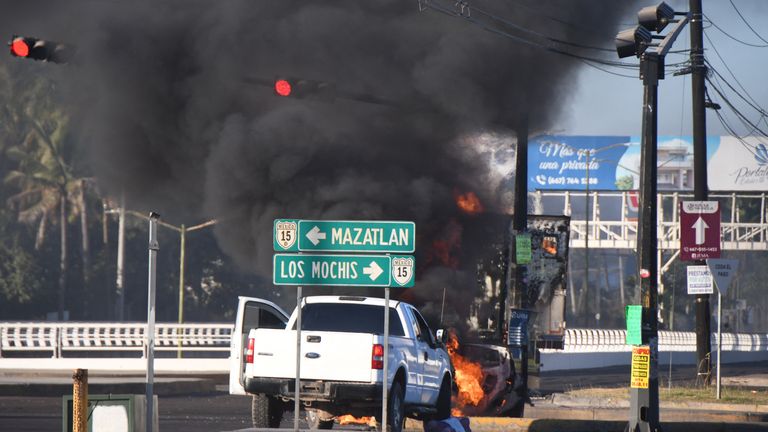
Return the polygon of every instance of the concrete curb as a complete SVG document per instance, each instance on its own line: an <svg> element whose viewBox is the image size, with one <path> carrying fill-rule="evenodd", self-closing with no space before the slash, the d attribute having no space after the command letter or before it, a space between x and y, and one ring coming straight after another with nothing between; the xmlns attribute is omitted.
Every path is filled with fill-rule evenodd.
<svg viewBox="0 0 768 432"><path fill-rule="evenodd" d="M72 394L72 380L60 379L37 379L31 376L27 382L0 382L0 396L55 397ZM216 384L214 380L197 378L155 378L153 386L155 395L163 396L186 395L190 394L211 393L216 392ZM88 382L88 394L145 394L146 384L144 378L120 378L116 379L94 378Z"/></svg>
<svg viewBox="0 0 768 432"><path fill-rule="evenodd" d="M481 432L486 431L495 432L499 431L512 432L623 432L627 425L627 421L566 420L550 419L527 419L472 417L470 421L470 427L473 432ZM675 422L662 422L664 432L747 432L768 431L768 425L752 423L731 423ZM420 423L416 428L411 422L405 426L408 431L422 431Z"/></svg>
<svg viewBox="0 0 768 432"><path fill-rule="evenodd" d="M691 402L683 402L661 401L660 408L670 409L693 410L716 411L738 412L747 413L745 412L768 414L768 405L752 404L733 404L689 401ZM563 407L582 408L614 408L629 409L629 399L623 399L580 397L565 394L557 393L552 395L552 404Z"/></svg>

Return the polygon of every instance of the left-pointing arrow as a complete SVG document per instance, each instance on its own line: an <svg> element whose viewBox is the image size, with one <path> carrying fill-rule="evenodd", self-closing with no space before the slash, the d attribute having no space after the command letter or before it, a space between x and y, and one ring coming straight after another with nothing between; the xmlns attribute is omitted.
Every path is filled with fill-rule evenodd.
<svg viewBox="0 0 768 432"><path fill-rule="evenodd" d="M369 264L369 266L364 268L362 272L366 275L369 275L372 281L374 281L383 273L383 269L374 261Z"/></svg>
<svg viewBox="0 0 768 432"><path fill-rule="evenodd" d="M325 232L321 232L319 227L318 226L314 226L306 235L306 236L310 241L313 245L317 246L318 245L320 240L325 240L326 238L326 234Z"/></svg>

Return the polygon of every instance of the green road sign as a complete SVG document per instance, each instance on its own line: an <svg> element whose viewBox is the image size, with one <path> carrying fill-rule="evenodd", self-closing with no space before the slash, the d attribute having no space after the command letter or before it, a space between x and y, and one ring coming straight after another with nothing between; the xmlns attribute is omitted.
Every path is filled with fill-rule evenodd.
<svg viewBox="0 0 768 432"><path fill-rule="evenodd" d="M415 249L415 223L400 221L324 221L289 219L278 219L274 221L273 238L274 250L280 252L352 252L375 253L413 253Z"/></svg>
<svg viewBox="0 0 768 432"><path fill-rule="evenodd" d="M288 254L275 254L273 262L273 284L278 285L340 286L381 287L412 287L414 283L415 260L413 256L365 255Z"/></svg>

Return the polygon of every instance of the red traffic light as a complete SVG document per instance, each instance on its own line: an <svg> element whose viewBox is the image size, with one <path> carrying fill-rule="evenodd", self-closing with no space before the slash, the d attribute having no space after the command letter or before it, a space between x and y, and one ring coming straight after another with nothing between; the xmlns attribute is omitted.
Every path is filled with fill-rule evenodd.
<svg viewBox="0 0 768 432"><path fill-rule="evenodd" d="M30 52L30 48L26 41L22 37L17 37L12 40L11 44L11 54L18 57L28 57Z"/></svg>
<svg viewBox="0 0 768 432"><path fill-rule="evenodd" d="M274 89L277 94L285 97L290 96L292 89L290 82L284 79L279 79L275 81Z"/></svg>

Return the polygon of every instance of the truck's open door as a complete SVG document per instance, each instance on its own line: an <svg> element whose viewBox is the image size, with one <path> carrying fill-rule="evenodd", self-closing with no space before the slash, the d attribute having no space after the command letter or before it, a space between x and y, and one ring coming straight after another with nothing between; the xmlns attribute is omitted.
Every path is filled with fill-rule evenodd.
<svg viewBox="0 0 768 432"><path fill-rule="evenodd" d="M239 296L237 315L234 329L231 340L230 357L230 371L229 386L230 394L246 394L242 380L245 367L243 360L246 340L250 329L259 328L267 328L280 329L285 328L289 316L277 305L264 299Z"/></svg>

